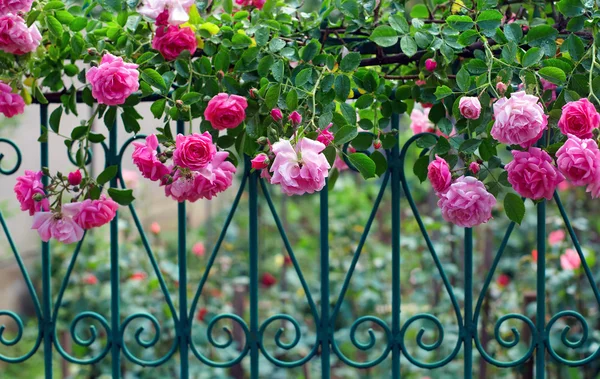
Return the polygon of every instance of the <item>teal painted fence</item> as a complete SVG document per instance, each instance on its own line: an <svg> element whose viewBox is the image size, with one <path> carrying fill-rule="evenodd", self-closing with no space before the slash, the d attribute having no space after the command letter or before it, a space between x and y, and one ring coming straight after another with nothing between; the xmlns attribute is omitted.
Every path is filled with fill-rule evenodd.
<svg viewBox="0 0 600 379"><path fill-rule="evenodd" d="M320 258L319 262L321 289L316 301L298 263L269 193L269 185L250 169L249 158L245 163L244 172L230 210L193 297L188 299L186 261L186 203L178 203L178 263L179 277L178 304L176 308L136 212L134 203L129 208L173 318L176 335L168 352L160 358L149 361L134 355L123 341L131 321L144 320L153 325L152 339L144 339L142 327L135 331L135 342L145 349L158 344L161 325L150 313L121 314L120 305L127 300L120 297L118 216L110 223L111 293L111 306L108 318L98 313L85 311L77 315L71 322L70 333L74 343L85 347L93 345L100 333L90 326L88 338L80 336L78 327L84 321L94 321L102 327L108 343L95 356L83 359L72 356L61 345L56 329L57 315L83 241L76 246L60 288L51 288L51 243L41 243L42 290L41 299L36 292L25 266L11 237L10 228L0 212L0 223L31 296L39 326L36 342L31 350L20 356L0 356L0 360L13 364L25 362L43 346L46 379L53 376L53 357L59 355L69 362L81 365L93 364L110 357L113 378L121 377L122 360L127 360L142 366L159 366L174 358L178 352L181 379L189 377L190 359L212 367L231 367L247 359L250 363L250 378L260 378L259 359L261 355L272 365L287 368L300 366L311 360L320 360L322 378L330 378L332 357L356 369L374 367L387 360L391 362L390 378L399 378L402 364L409 364L428 369L441 368L461 355L466 379L473 377L473 359L476 355L493 365L506 368L518 366L529 360L535 361L535 377L544 379L547 356L568 366L582 366L598 358L600 348L586 358L571 361L559 356L550 342L550 329L560 318L573 317L582 325L581 338L574 340L568 336L569 325L562 330L560 341L568 348L578 348L588 341L589 329L585 317L574 311L561 311L547 318L545 304L546 202L537 204L537 293L535 322L521 313L502 315L495 324L495 339L502 348L509 349L519 344L521 337L518 329L512 328L512 339L505 339L499 332L501 325L510 320L523 322L531 337L529 346L521 356L509 361L499 361L482 346L478 333L483 301L515 225L510 223L479 294L473 294L473 230L464 229L464 301L459 301L437 254L411 194L406 175L413 168L404 166L407 153L419 136L414 136L387 152L388 169L380 181L381 188L373 204L370 214L339 293L330 293L328 192L324 189L320 194ZM227 340L215 339L212 334L217 323L225 320L239 325L246 340L236 357L224 362L217 362L204 355L192 341L192 324L198 303L217 255L244 191L248 192L249 206L249 262L249 324L235 314L221 314L208 321L207 342L216 348L226 348L234 342L231 332L226 329ZM444 326L433 314L423 313L404 320L401 316L401 282L400 205L401 197L405 197L410 206L450 300L458 325L458 339L450 354L436 362L424 362L415 357L407 345L406 330L416 322L427 321L436 327L436 340L429 343L424 341L425 328L420 330L416 339L417 348L427 351L437 350L444 340ZM275 336L275 345L287 351L297 346L302 334L299 323L289 315L279 314L263 320L259 319L259 206L272 215L306 296L310 312L317 327L316 338L309 353L295 361L282 361L265 347L265 329L278 320L292 326L294 337L288 342L283 341L281 328ZM379 346L381 354L369 361L357 362L344 355L334 336L334 326L377 211L386 191L391 191L391 223L392 285L391 324L375 316L364 316L354 321L350 330L350 341L357 349L366 351ZM125 139L119 135L119 127L113 127L107 144L103 143L106 166L119 165L124 158L125 148L141 136ZM559 196L555 193L555 201L582 262L582 267L596 299L600 304L600 294ZM14 167L0 170L3 185L12 184L10 177L21 165L21 153L18 147L8 139L0 138L0 148L17 156ZM0 316L10 317L18 326L16 337L9 339L4 334L5 326L0 327L0 344L12 347L21 341L24 326L21 317L12 311L0 311ZM385 338L377 339L375 333L368 329L368 339L357 337L358 327L376 324L383 332ZM40 143L42 168L49 165L47 143ZM40 119L43 126L48 124L48 105L40 105ZM109 183L113 187L125 187L124 178L120 174ZM391 127L399 128L399 116L394 114ZM179 132L184 132L185 125L181 122L176 125Z"/></svg>

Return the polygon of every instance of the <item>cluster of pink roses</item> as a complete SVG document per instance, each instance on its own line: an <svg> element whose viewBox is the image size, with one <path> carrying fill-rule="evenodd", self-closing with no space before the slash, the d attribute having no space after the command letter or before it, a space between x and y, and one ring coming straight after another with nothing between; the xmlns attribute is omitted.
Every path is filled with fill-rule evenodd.
<svg viewBox="0 0 600 379"><path fill-rule="evenodd" d="M185 136L181 134L177 135L174 148L158 155L158 140L155 134L148 136L145 143L135 142L132 157L133 161L141 172L142 176L153 181L159 181L160 185L165 187L166 196L171 197L180 202L185 201L194 202L201 198L210 199L231 186L233 177L236 169L232 163L226 160L229 154L228 152L218 151L212 140L212 136L206 132L202 134L195 133ZM172 164L168 166L165 164L169 158L172 158Z"/></svg>
<svg viewBox="0 0 600 379"><path fill-rule="evenodd" d="M81 240L84 230L99 227L109 222L115 217L118 207L117 203L103 195L97 200L86 199L82 201L73 201L69 203L60 205L60 200L55 210L51 209L42 180L43 172L25 171L25 174L17 178L17 182L14 187L14 191L23 211L27 211L33 218L32 229L36 229L42 240L46 242L53 238L62 243L71 243ZM69 174L64 188L71 193L82 193L78 187L82 180L79 170ZM63 184L65 178L61 178Z"/></svg>

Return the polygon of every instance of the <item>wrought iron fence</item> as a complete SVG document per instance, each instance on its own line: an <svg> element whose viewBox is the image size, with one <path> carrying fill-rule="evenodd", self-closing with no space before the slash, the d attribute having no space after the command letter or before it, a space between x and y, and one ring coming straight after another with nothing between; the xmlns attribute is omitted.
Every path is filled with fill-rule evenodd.
<svg viewBox="0 0 600 379"><path fill-rule="evenodd" d="M57 354L72 364L90 365L110 357L113 378L121 377L122 358L142 366L159 366L172 359L178 352L181 378L189 378L190 358L210 367L231 367L249 359L250 378L260 378L259 356L263 356L270 364L285 368L301 366L313 359L321 362L321 377L330 378L332 357L356 369L375 367L386 360L391 361L390 377L399 378L403 361L425 369L443 368L462 352L465 378L473 377L473 357L477 354L488 363L503 368L516 367L532 359L535 363L535 376L544 379L547 356L568 366L582 366L598 358L600 348L587 357L577 360L569 360L558 355L550 339L550 330L560 318L575 318L581 325L581 336L576 340L569 337L570 326L565 326L559 338L566 348L577 349L588 341L589 327L584 317L576 311L563 310L548 318L546 314L546 202L537 203L537 291L535 320L517 312L500 316L494 327L495 339L501 347L509 349L519 344L521 337L518 329L512 328L512 339L507 339L498 332L505 321L516 320L524 323L531 336L529 346L521 356L508 361L501 361L486 351L480 339L478 328L483 302L493 277L515 227L513 222L507 229L479 294L475 296L473 285L473 230L464 228L464 301L460 304L411 194L406 175L405 159L409 148L418 140L419 134L387 152L388 168L381 180L381 186L339 293L330 293L328 190L320 191L320 301L315 301L269 193L269 188L257 172L252 172L247 158L238 191L193 297L189 298L187 293L186 230L186 203L178 203L178 267L179 273L178 308L174 304L133 204L128 206L173 318L176 335L167 353L158 359L148 360L136 356L123 341L127 327L135 320L145 320L154 327L152 339L144 339L142 327L135 332L135 341L143 348L151 348L159 342L160 328L158 320L149 313L122 314L120 291L118 215L110 224L110 279L111 287L110 314L108 318L96 312L85 311L75 316L70 325L71 337L76 344L87 347L96 341L99 334L92 325L87 338L80 335L78 325L84 320L98 322L104 330L106 344L94 357L77 358L64 349L57 335L57 315L84 240L77 244L60 287L57 291L51 288L51 244L41 243L42 294L40 299L14 242L5 218L0 212L0 223L26 284L33 303L39 327L35 343L29 351L19 356L0 355L0 360L13 364L19 364L31 358L43 344L45 378L53 377L53 356ZM237 324L244 334L245 341L237 356L227 361L215 361L206 356L193 342L191 325L203 290L244 191L248 192L249 244L249 324L236 314L224 313L212 318L207 326L207 342L216 348L226 348L234 342L231 332L226 328L227 341L213 338L214 327L224 319ZM403 195L407 200L449 297L458 324L458 339L448 355L434 362L422 361L406 347L407 331L411 325L424 320L433 324L437 330L437 338L431 344L424 340L425 329L421 329L416 336L416 346L425 351L434 351L440 347L444 339L444 327L437 317L428 313L417 314L404 321L401 317L401 287L400 202ZM292 326L294 336L290 342L283 341L283 328L275 336L275 346L287 351L297 346L302 334L299 323L290 315L278 314L263 320L259 320L259 187L262 191L266 207L273 217L306 297L316 328L316 338L309 353L294 361L283 361L270 352L264 340L266 328L278 320ZM355 361L345 355L334 337L334 327L377 211L386 191L391 191L391 266L392 284L391 325L377 316L363 316L354 321L350 329L350 340L357 349L367 351L377 346L383 348L378 356L366 361ZM118 127L112 127L108 144L102 143L106 166L121 164L126 147L143 136L131 137L119 146ZM559 195L555 194L554 199L581 260L584 273L592 288L595 299L600 303L600 294ZM16 336L7 339L4 325L0 327L0 344L11 347L22 340L24 326L21 316L11 311L0 311L0 315L12 319L17 325ZM14 166L8 169L0 167L4 185L9 185L6 177L16 173L21 163L21 152L16 144L7 138L0 138L2 149L12 149L17 158ZM369 328L366 342L357 336L357 329L364 325L378 326L383 332L386 341L378 341L374 332ZM49 167L48 143L40 143L42 167ZM48 104L40 106L40 120L43 127L48 125ZM112 187L126 187L120 171L110 183ZM392 128L399 128L399 115L392 116ZM178 132L184 133L184 122L177 122ZM48 97L51 102L60 102L59 98Z"/></svg>

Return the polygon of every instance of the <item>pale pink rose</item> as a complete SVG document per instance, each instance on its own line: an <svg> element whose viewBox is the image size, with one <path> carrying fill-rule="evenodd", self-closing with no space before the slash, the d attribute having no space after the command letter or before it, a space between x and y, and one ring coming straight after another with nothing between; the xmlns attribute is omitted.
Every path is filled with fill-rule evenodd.
<svg viewBox="0 0 600 379"><path fill-rule="evenodd" d="M563 241L564 241L566 235L564 231L565 230L560 229L550 232L548 236L548 241L549 245L553 246L557 245Z"/></svg>
<svg viewBox="0 0 600 379"><path fill-rule="evenodd" d="M430 71L430 72L434 71L437 67L437 63L434 59L430 58L425 61L425 66L426 70Z"/></svg>
<svg viewBox="0 0 600 379"><path fill-rule="evenodd" d="M596 176L600 174L600 151L596 142L591 139L580 139L573 135L569 135L568 139L562 147L556 152L557 161L557 165L559 169L574 185L579 186L591 184L595 180Z"/></svg>
<svg viewBox="0 0 600 379"><path fill-rule="evenodd" d="M173 181L165 186L165 195L174 199L180 202L187 201L194 202L200 198L200 197L195 188L195 181L196 177L201 175L198 172L188 171L183 174L181 170L177 170L173 177Z"/></svg>
<svg viewBox="0 0 600 379"><path fill-rule="evenodd" d="M338 156L337 155L333 165L334 168L338 169L340 172L348 169L349 168L345 161L341 158Z"/></svg>
<svg viewBox="0 0 600 379"><path fill-rule="evenodd" d="M479 173L480 169L480 167L479 163L475 162L471 162L469 166L469 170L475 175Z"/></svg>
<svg viewBox="0 0 600 379"><path fill-rule="evenodd" d="M475 120L479 118L481 111L481 105L479 99L476 97L467 97L465 96L460 99L459 104L459 109L462 116L466 118Z"/></svg>
<svg viewBox="0 0 600 379"><path fill-rule="evenodd" d="M566 249L564 254L560 255L560 263L563 270L567 270L572 271L578 269L581 265L581 259L579 255L576 250L572 249Z"/></svg>
<svg viewBox="0 0 600 379"><path fill-rule="evenodd" d="M192 250L193 254L199 257L201 257L205 255L205 251L206 251L204 244L201 242L197 242L192 246Z"/></svg>
<svg viewBox="0 0 600 379"><path fill-rule="evenodd" d="M77 170L68 174L68 181L70 185L75 186L79 185L81 183L82 179L82 175L80 170Z"/></svg>
<svg viewBox="0 0 600 379"><path fill-rule="evenodd" d="M426 108L421 111L417 109L413 109L410 116L411 120L410 127L414 134L429 132L433 132L434 128L433 124L431 122L428 117L431 108Z"/></svg>
<svg viewBox="0 0 600 379"><path fill-rule="evenodd" d="M102 226L113 220L116 215L119 205L113 200L102 195L100 199L94 200L87 199L79 203L79 208L77 213L73 216L73 220L81 227L84 229L89 229Z"/></svg>
<svg viewBox="0 0 600 379"><path fill-rule="evenodd" d="M497 82L496 86L496 90L498 93L498 94L502 96L507 91L508 87L505 83L501 82Z"/></svg>
<svg viewBox="0 0 600 379"><path fill-rule="evenodd" d="M271 110L270 114L273 120L277 122L282 120L283 119L283 115L280 109L276 108L275 108Z"/></svg>
<svg viewBox="0 0 600 379"><path fill-rule="evenodd" d="M136 171L126 169L122 169L122 177L124 181L127 188L133 189L137 187L138 185L138 175Z"/></svg>
<svg viewBox="0 0 600 379"><path fill-rule="evenodd" d="M154 222L150 225L150 229L153 234L158 235L161 231L161 227L159 223L155 222Z"/></svg>
<svg viewBox="0 0 600 379"><path fill-rule="evenodd" d="M293 111L288 117L292 124L297 126L298 125L302 122L302 117L297 111Z"/></svg>
<svg viewBox="0 0 600 379"><path fill-rule="evenodd" d="M32 229L36 229L43 242L47 242L52 238L60 242L67 244L73 243L81 240L85 231L73 220L73 217L78 211L80 203L69 203L62 206L62 211L57 213L49 212L38 212L34 214Z"/></svg>
<svg viewBox="0 0 600 379"><path fill-rule="evenodd" d="M156 20L164 11L168 11L168 23L172 25L179 25L189 21L189 15L188 13L191 7L195 4L195 0L142 0L137 10L139 14L154 20Z"/></svg>
<svg viewBox="0 0 600 379"><path fill-rule="evenodd" d="M22 97L18 94L12 92L12 88L8 85L0 81L0 113L4 114L8 119L18 114L24 113L25 103Z"/></svg>
<svg viewBox="0 0 600 379"><path fill-rule="evenodd" d="M321 143L307 138L303 138L298 141L295 147L287 140L281 139L273 145L273 151L275 158L270 170L273 174L271 180L271 184L280 184L284 193L288 195L301 195L305 193L313 193L322 189L325 185L325 178L328 177L328 171L330 166L326 158L322 153L326 146Z"/></svg>
<svg viewBox="0 0 600 379"><path fill-rule="evenodd" d="M256 170L267 168L270 162L268 156L264 153L260 153L254 157L251 162L251 167Z"/></svg>
<svg viewBox="0 0 600 379"><path fill-rule="evenodd" d="M16 183L14 187L14 191L20 204L20 209L23 211L28 211L30 215L34 215L34 213L42 211L49 211L49 203L48 199L44 197L41 201L36 201L33 197L41 197L45 196L44 187L42 183L42 177L43 175L41 171L38 172L26 170L24 175L17 177Z"/></svg>
<svg viewBox="0 0 600 379"><path fill-rule="evenodd" d="M528 95L523 90L512 94L510 98L502 98L496 101L493 106L495 121L491 131L491 136L501 143L512 145L519 145L524 148L528 148L540 139L547 127L547 117L544 113L543 107L536 96Z"/></svg>
<svg viewBox="0 0 600 379"><path fill-rule="evenodd" d="M462 176L455 180L445 192L439 194L440 198L437 205L441 209L443 218L447 221L461 227L473 227L489 221L492 217L492 209L496 203L495 197L487 191L484 184L480 181L473 177L468 177Z"/></svg>
<svg viewBox="0 0 600 379"><path fill-rule="evenodd" d="M0 0L0 14L16 13L21 12L28 12L31 8L33 0Z"/></svg>
<svg viewBox="0 0 600 379"><path fill-rule="evenodd" d="M236 95L229 95L225 93L220 93L209 101L208 105L204 113L204 118L209 121L214 129L220 130L234 128L240 125L245 120L246 116L245 111L248 105L246 98Z"/></svg>
<svg viewBox="0 0 600 379"><path fill-rule="evenodd" d="M142 176L153 181L161 180L166 175L170 173L170 169L160 161L157 156L158 141L157 136L153 134L146 137L146 143L134 142L134 150L132 154L133 163L137 166L140 171Z"/></svg>
<svg viewBox="0 0 600 379"><path fill-rule="evenodd" d="M208 175L198 175L195 180L194 187L199 197L210 200L215 196L229 188L232 184L233 178L233 174L235 174L236 170L235 166L230 162L226 160L229 156L228 152L223 151L221 152L217 152L213 160L205 170L210 174Z"/></svg>
<svg viewBox="0 0 600 379"><path fill-rule="evenodd" d="M176 59L182 52L187 50L193 55L197 48L197 41L195 33L191 28L187 27L182 28L178 26L171 25L166 27L159 26L152 41L152 48L159 51L167 61L171 61Z"/></svg>
<svg viewBox="0 0 600 379"><path fill-rule="evenodd" d="M600 175L596 175L593 181L589 184L588 185L586 189L586 192L590 193L591 197L595 199L596 198L600 198Z"/></svg>
<svg viewBox="0 0 600 379"><path fill-rule="evenodd" d="M195 133L185 136L179 133L176 138L176 148L173 154L173 161L175 165L197 171L209 165L216 153L216 147L213 143L211 133L205 132L202 134Z"/></svg>
<svg viewBox="0 0 600 379"><path fill-rule="evenodd" d="M527 151L522 151L512 150L513 160L504 167L508 173L508 180L518 194L524 197L535 200L547 199L548 200L552 199L555 190L559 183L565 179L563 175L552 164L552 158L544 151L539 148L532 147Z"/></svg>
<svg viewBox="0 0 600 379"><path fill-rule="evenodd" d="M591 102L586 98L582 98L582 99L565 104L562 108L562 113L558 123L558 126L564 135L572 134L580 138L592 138L592 131L600 125L600 116Z"/></svg>
<svg viewBox="0 0 600 379"><path fill-rule="evenodd" d="M90 68L86 75L87 80L89 81L92 87L92 95L100 104L113 105L120 105L126 102L126 98L139 89L139 80L138 64L125 63L121 57L116 57L107 52L102 58L99 66Z"/></svg>
<svg viewBox="0 0 600 379"><path fill-rule="evenodd" d="M0 50L10 54L21 55L34 51L40 44L42 37L36 25L34 23L28 28L25 20L21 17L11 13L5 14L1 11L0 13L4 14L0 16Z"/></svg>
<svg viewBox="0 0 600 379"><path fill-rule="evenodd" d="M333 142L335 137L333 133L328 130L333 126L333 123L331 123L324 129L319 131L319 134L316 140L322 143L326 146L327 146Z"/></svg>
<svg viewBox="0 0 600 379"><path fill-rule="evenodd" d="M448 163L442 158L436 155L436 157L428 166L428 172L427 176L435 192L439 193L443 192L448 189L452 182L452 175Z"/></svg>

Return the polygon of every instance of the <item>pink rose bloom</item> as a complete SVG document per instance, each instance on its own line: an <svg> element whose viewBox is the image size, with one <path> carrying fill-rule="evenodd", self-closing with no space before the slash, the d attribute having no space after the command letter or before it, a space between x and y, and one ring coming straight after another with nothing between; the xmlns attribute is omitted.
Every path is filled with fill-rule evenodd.
<svg viewBox="0 0 600 379"><path fill-rule="evenodd" d="M433 188L436 193L441 193L445 191L451 185L452 181L452 177L449 165L444 159L436 155L436 158L428 166L428 172L427 176Z"/></svg>
<svg viewBox="0 0 600 379"><path fill-rule="evenodd" d="M275 122L281 121L283 118L283 116L281 110L277 108L275 108L271 110L270 114L272 118Z"/></svg>
<svg viewBox="0 0 600 379"><path fill-rule="evenodd" d="M507 91L508 87L505 83L501 82L498 82L496 85L496 89L498 93L498 94L502 96Z"/></svg>
<svg viewBox="0 0 600 379"><path fill-rule="evenodd" d="M254 157L251 162L251 167L256 170L267 168L269 164L269 160L268 156L264 153L260 153Z"/></svg>
<svg viewBox="0 0 600 379"><path fill-rule="evenodd" d="M427 83L426 82L425 80L421 80L419 79L415 81L415 84L418 86L423 86Z"/></svg>
<svg viewBox="0 0 600 379"><path fill-rule="evenodd" d="M531 95L527 95L523 90L512 94L510 98L502 98L496 101L493 106L495 121L491 131L491 136L501 143L511 145L519 145L524 148L528 148L540 139L547 127L547 118L537 97Z"/></svg>
<svg viewBox="0 0 600 379"><path fill-rule="evenodd" d="M480 181L473 177L468 177L462 176L455 180L445 192L439 194L440 198L438 202L438 206L441 210L444 219L460 227L473 227L489 221L492 217L492 209L496 203L495 197L487 191L484 184Z"/></svg>
<svg viewBox="0 0 600 379"><path fill-rule="evenodd" d="M248 105L246 98L236 95L229 95L225 93L220 93L209 101L208 105L204 113L204 118L211 123L212 127L218 130L229 129L237 127L245 120L246 116L245 111Z"/></svg>
<svg viewBox="0 0 600 379"><path fill-rule="evenodd" d="M170 173L170 169L157 159L158 138L153 134L146 137L146 143L134 142L134 150L132 154L133 163L138 167L143 177L155 181L162 179L166 175Z"/></svg>
<svg viewBox="0 0 600 379"><path fill-rule="evenodd" d="M252 2L253 6L257 8L258 9L262 9L264 5L266 2L266 0L253 0Z"/></svg>
<svg viewBox="0 0 600 379"><path fill-rule="evenodd" d="M430 72L434 71L437 67L437 63L434 59L430 58L425 61L425 66L426 70L430 71Z"/></svg>
<svg viewBox="0 0 600 379"><path fill-rule="evenodd" d="M113 105L122 105L132 93L138 90L139 86L138 77L139 79L138 64L125 63L121 57L116 57L107 52L102 58L99 66L90 68L86 75L87 80L89 81L92 87L92 95L100 104Z"/></svg>
<svg viewBox="0 0 600 379"><path fill-rule="evenodd" d="M417 109L413 109L410 116L411 120L410 127L414 134L429 132L433 132L434 128L431 122L428 117L431 108L426 108L421 111Z"/></svg>
<svg viewBox="0 0 600 379"><path fill-rule="evenodd" d="M89 229L102 226L113 220L116 215L119 206L116 202L103 195L99 200L93 200L87 199L81 202L78 212L73 216L73 220L84 229Z"/></svg>
<svg viewBox="0 0 600 379"><path fill-rule="evenodd" d="M167 61L171 61L176 59L182 52L187 50L193 55L197 48L197 40L194 32L190 27L181 28L177 26L171 25L167 27L158 27L155 35L152 41L152 48L159 51Z"/></svg>
<svg viewBox="0 0 600 379"><path fill-rule="evenodd" d="M557 89L558 88L557 85L542 78L541 81L543 91L551 90L552 91Z"/></svg>
<svg viewBox="0 0 600 379"><path fill-rule="evenodd" d="M28 28L25 20L21 17L15 14L0 12L1 16L0 17L0 50L11 54L22 55L36 50L40 44L42 37L35 24L33 24Z"/></svg>
<svg viewBox="0 0 600 379"><path fill-rule="evenodd" d="M24 113L25 103L22 97L18 94L12 92L12 88L8 85L0 81L0 113L3 113L8 119L18 114Z"/></svg>
<svg viewBox="0 0 600 379"><path fill-rule="evenodd" d="M21 12L30 12L33 0L0 0L0 14L16 13Z"/></svg>
<svg viewBox="0 0 600 379"><path fill-rule="evenodd" d="M189 21L189 16L188 12L195 2L194 0L142 0L137 10L139 14L149 18L155 21L164 11L168 11L168 23L171 25L179 25Z"/></svg>
<svg viewBox="0 0 600 379"><path fill-rule="evenodd" d="M565 234L564 230L559 229L549 233L548 239L549 245L554 246L562 242L565 238Z"/></svg>
<svg viewBox="0 0 600 379"><path fill-rule="evenodd" d="M201 242L197 242L192 246L192 250L193 254L199 257L201 257L205 255L205 247L203 243Z"/></svg>
<svg viewBox="0 0 600 379"><path fill-rule="evenodd" d="M466 118L475 120L479 118L481 111L481 105L479 99L476 97L465 97L460 98L459 105L459 109L462 116Z"/></svg>
<svg viewBox="0 0 600 379"><path fill-rule="evenodd" d="M68 174L68 181L70 185L75 186L79 185L81 183L82 179L82 175L80 171L78 170L75 171Z"/></svg>
<svg viewBox="0 0 600 379"><path fill-rule="evenodd" d="M222 152L217 152L214 159L206 169L210 175L197 175L195 182L195 190L200 197L210 200L211 199L227 189L232 185L233 175L236 171L235 166L230 162L226 160L229 155L230 154L224 151Z"/></svg>
<svg viewBox="0 0 600 379"><path fill-rule="evenodd" d="M183 174L181 170L177 170L173 177L173 183L165 185L165 195L174 199L180 202L187 201L194 202L200 198L195 188L195 178L201 174L197 172L187 172Z"/></svg>
<svg viewBox="0 0 600 379"><path fill-rule="evenodd" d="M212 160L216 153L216 147L212 141L212 136L207 131L202 134L195 133L185 136L179 133L176 138L176 148L173 154L173 161L175 165L182 167L189 168L190 170L197 171L207 166Z"/></svg>
<svg viewBox="0 0 600 379"><path fill-rule="evenodd" d="M345 161L341 158L338 156L336 156L333 166L335 168L339 170L340 172L348 169L349 168Z"/></svg>
<svg viewBox="0 0 600 379"><path fill-rule="evenodd" d="M564 135L572 134L580 138L588 138L592 137L592 131L600 125L600 116L591 102L586 98L582 98L582 99L565 104L562 108L562 112L561 117L558 122L558 126Z"/></svg>
<svg viewBox="0 0 600 379"><path fill-rule="evenodd" d="M326 146L330 145L334 140L334 135L329 130L333 125L333 123L331 123L324 129L322 131L321 129L317 138L317 141L320 142Z"/></svg>
<svg viewBox="0 0 600 379"><path fill-rule="evenodd" d="M154 222L150 225L150 229L153 234L158 235L161 231L161 227L159 223L155 222Z"/></svg>
<svg viewBox="0 0 600 379"><path fill-rule="evenodd" d="M476 162L471 162L469 166L469 170L475 175L479 173L480 169L480 165Z"/></svg>
<svg viewBox="0 0 600 379"><path fill-rule="evenodd" d="M576 186L586 185L592 183L600 172L600 151L596 142L591 139L580 139L573 135L569 135L568 139L562 147L556 152L557 161L557 165L560 171Z"/></svg>
<svg viewBox="0 0 600 379"><path fill-rule="evenodd" d="M299 125L302 121L302 117L297 111L293 111L290 115L289 118L293 125Z"/></svg>
<svg viewBox="0 0 600 379"><path fill-rule="evenodd" d="M514 150L512 152L514 159L504 167L508 173L508 180L518 194L524 197L534 200L539 200L543 199L550 200L558 184L564 180L564 176L552 164L552 158L544 151L539 148L532 147L526 152Z"/></svg>
<svg viewBox="0 0 600 379"><path fill-rule="evenodd" d="M572 271L578 269L581 265L581 259L578 254L576 250L572 249L566 249L564 254L560 255L560 261L562 269Z"/></svg>
<svg viewBox="0 0 600 379"><path fill-rule="evenodd" d="M34 196L45 196L44 187L42 183L42 177L43 175L41 171L37 172L26 170L24 175L17 178L17 181L14 187L14 191L20 204L20 209L23 211L28 211L30 215L34 215L34 213L42 211L49 211L49 202L47 198L44 198L40 201L34 200Z"/></svg>
<svg viewBox="0 0 600 379"><path fill-rule="evenodd" d="M79 209L80 203L71 203L63 205L60 213L44 212L39 212L34 215L32 229L36 229L43 242L47 242L52 238L60 242L67 244L79 241L83 238L84 230L72 219Z"/></svg>
<svg viewBox="0 0 600 379"><path fill-rule="evenodd" d="M273 145L273 151L275 158L270 170L273 174L271 180L271 184L280 184L284 193L288 195L301 195L305 193L313 193L322 189L325 185L325 178L328 177L328 171L330 166L326 158L322 153L326 146L320 142L305 138L301 138L294 148L289 140L281 139Z"/></svg>

